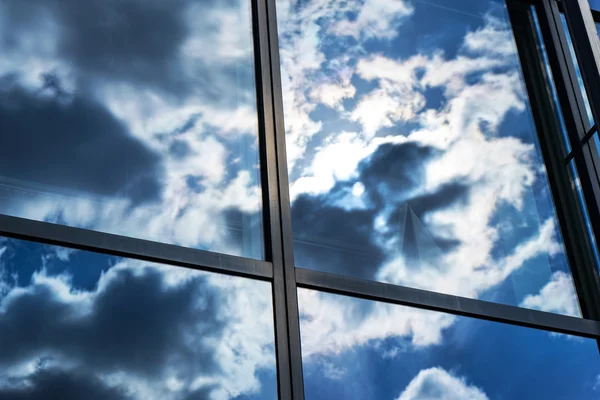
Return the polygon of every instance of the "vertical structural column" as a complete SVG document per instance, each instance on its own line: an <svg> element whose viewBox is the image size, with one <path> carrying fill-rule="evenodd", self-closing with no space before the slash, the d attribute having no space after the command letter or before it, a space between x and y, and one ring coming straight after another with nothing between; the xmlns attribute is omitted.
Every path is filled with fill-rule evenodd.
<svg viewBox="0 0 600 400"><path fill-rule="evenodd" d="M304 396L298 303L293 252L290 203L288 182L282 95L275 0L253 0L254 17L257 78L259 82L258 101L261 112L259 116L262 125L261 148L261 166L263 193L265 216L264 221L267 234L266 242L268 259L273 262L273 297L279 397L282 400L303 400Z"/></svg>

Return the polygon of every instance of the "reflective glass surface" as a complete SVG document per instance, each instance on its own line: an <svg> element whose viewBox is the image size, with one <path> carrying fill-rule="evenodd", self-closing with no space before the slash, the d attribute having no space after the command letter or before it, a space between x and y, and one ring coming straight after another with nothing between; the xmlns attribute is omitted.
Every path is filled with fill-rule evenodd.
<svg viewBox="0 0 600 400"><path fill-rule="evenodd" d="M510 304L539 308L558 313L579 314L526 92L505 1L485 0L374 1L278 0L281 63L296 266ZM568 300L565 308L526 300L534 296L543 296L551 288Z"/></svg>
<svg viewBox="0 0 600 400"><path fill-rule="evenodd" d="M261 198L258 166L257 125L250 4L248 0L218 2L199 0L36 0L26 1L0 0L0 194L0 213L255 258L262 258Z"/></svg>
<svg viewBox="0 0 600 400"><path fill-rule="evenodd" d="M304 379L306 399L407 400L531 400L535 399L566 400L591 400L600 398L600 358L595 340L575 337L480 320L304 290L299 291Z"/></svg>
<svg viewBox="0 0 600 400"><path fill-rule="evenodd" d="M277 399L271 297L271 291L268 283L74 250L0 238L0 399L178 400L207 399Z"/></svg>
<svg viewBox="0 0 600 400"><path fill-rule="evenodd" d="M583 79L579 65L579 62L577 58L570 33L567 24L564 14L561 14L561 19L566 36L570 54L573 61L578 82L581 92L589 121L588 127L591 127L594 123L591 108L585 87L583 81Z"/></svg>

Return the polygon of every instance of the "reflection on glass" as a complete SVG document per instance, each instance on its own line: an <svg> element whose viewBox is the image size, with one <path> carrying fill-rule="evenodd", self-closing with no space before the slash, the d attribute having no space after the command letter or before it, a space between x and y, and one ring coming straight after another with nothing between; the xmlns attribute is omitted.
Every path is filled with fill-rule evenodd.
<svg viewBox="0 0 600 400"><path fill-rule="evenodd" d="M504 1L370 1L342 2L331 0L278 0L281 63L296 266L522 306L527 297L541 294L546 288L561 284L564 296L571 298L573 289L521 73L519 61ZM547 310L578 315L577 308Z"/></svg>
<svg viewBox="0 0 600 400"><path fill-rule="evenodd" d="M563 139L564 152L565 156L571 152L571 148L566 127L564 123L564 118L561 110L553 75L547 53L546 48L541 29L535 8L532 4L530 8L536 30L537 38L540 48L540 54L543 60L545 70L549 80L548 85L551 92L555 110L560 122L560 128Z"/></svg>
<svg viewBox="0 0 600 400"><path fill-rule="evenodd" d="M21 241L0 239L0 399L72 399L111 400L266 399L275 400L277 396L270 287L268 283L114 257Z"/></svg>
<svg viewBox="0 0 600 400"><path fill-rule="evenodd" d="M127 0L99 1L32 0L25 2L0 0L0 121L0 213L255 258L262 258L261 200L258 167L257 128L250 1L209 2L198 0L156 1Z"/></svg>
<svg viewBox="0 0 600 400"><path fill-rule="evenodd" d="M574 64L576 76L583 99L590 125L586 124L586 128L591 127L594 123L593 117L590 104L584 84L581 72L579 65L570 33L568 29L567 23L564 14L560 15L567 41L571 58Z"/></svg>
<svg viewBox="0 0 600 400"><path fill-rule="evenodd" d="M596 264L600 269L600 255L598 245L595 239L595 234L594 234L584 196L583 191L577 170L575 164L575 163L572 159L569 163L570 176L572 184L576 189L579 202L584 215L585 220L586 228L588 232Z"/></svg>
<svg viewBox="0 0 600 400"><path fill-rule="evenodd" d="M337 398L351 400L391 399L400 400L527 400L540 399L563 400L569 399L586 400L598 399L600 391L600 358L595 340L576 337L405 307L373 302L306 290L299 290L304 380L306 400L315 400Z"/></svg>

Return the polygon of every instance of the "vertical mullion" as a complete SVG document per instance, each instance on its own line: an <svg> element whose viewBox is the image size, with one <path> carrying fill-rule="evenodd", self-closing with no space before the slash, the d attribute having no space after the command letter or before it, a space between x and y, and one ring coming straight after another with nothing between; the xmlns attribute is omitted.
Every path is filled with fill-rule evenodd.
<svg viewBox="0 0 600 400"><path fill-rule="evenodd" d="M557 216L580 305L582 314L586 318L597 319L597 305L600 301L600 287L598 283L598 274L593 261L593 254L587 236L586 226L567 170L564 165L564 147L559 120L555 108L547 74L541 52L530 6L518 0L507 0L507 5L530 103L550 186Z"/></svg>
<svg viewBox="0 0 600 400"><path fill-rule="evenodd" d="M574 157L575 166L578 174L589 218L593 221L600 217L600 212L593 186L595 175L588 156L582 150L581 139L586 133L587 111L581 94L574 64L570 57L570 51L557 4L552 0L543 0L536 8L538 19L553 77L558 99ZM570 233L565 236L565 244L583 316L592 319L600 320L600 282L592 251L593 244L588 238L583 209L573 203L565 227ZM563 191L573 192L573 188L565 187Z"/></svg>
<svg viewBox="0 0 600 400"><path fill-rule="evenodd" d="M597 169L600 165L597 148L593 141L588 141L582 145L582 140L590 127L585 101L582 95L574 63L571 58L566 35L564 31L559 8L555 1L549 0L544 0L538 8L539 20L543 36L548 43L547 50L548 55L555 79L559 99L572 149L575 164L579 177L586 205L597 244L600 237L600 223L594 221L600 221L600 189Z"/></svg>
<svg viewBox="0 0 600 400"><path fill-rule="evenodd" d="M563 0L561 3L572 40L574 49L579 63L581 74L594 120L597 124L600 120L600 42L593 17L587 0ZM596 207L600 209L600 181L596 178L600 171L600 156L596 145L588 142L584 152L589 166L595 166L594 174L596 179L591 182L596 198ZM600 240L600 219L591 220L597 241Z"/></svg>
<svg viewBox="0 0 600 400"><path fill-rule="evenodd" d="M303 400L302 364L297 296L292 248L291 218L282 114L282 100L275 10L274 3L269 0L253 0L257 78L260 83L258 94L261 124L261 170L263 186L263 200L265 205L266 249L267 258L273 263L273 296L279 400Z"/></svg>
<svg viewBox="0 0 600 400"><path fill-rule="evenodd" d="M270 67L270 56L266 6L265 0L252 0L256 75L257 85L257 101L259 113L260 133L260 159L261 181L263 197L265 244L265 255L267 260L272 261L273 269L272 291L273 295L274 328L278 389L279 400L292 400L291 388L290 358L287 322L287 309L283 271L283 258L281 232L281 223L279 207L279 190L276 147L273 118L273 100Z"/></svg>
<svg viewBox="0 0 600 400"><path fill-rule="evenodd" d="M598 176L600 165L599 155L597 147L593 140L589 140L582 145L581 140L586 134L589 127L589 120L584 99L583 98L575 66L571 56L566 35L560 15L559 5L553 0L544 0L538 8L538 13L543 35L549 43L547 49L550 62L556 82L558 94L573 152L575 165L579 176L584 199L592 228L597 244L600 244L600 181ZM577 43L578 39L572 35L572 41L580 62L580 71L589 71L590 67L589 62L594 62L590 58L584 59L580 58ZM567 1L561 3L563 11L571 10L572 3L565 8ZM593 100L588 93L588 98L594 105Z"/></svg>
<svg viewBox="0 0 600 400"><path fill-rule="evenodd" d="M270 66L272 90L275 144L276 148L277 168L279 187L279 198L281 229L281 242L283 253L283 264L282 269L286 303L290 361L290 369L292 389L292 396L294 400L304 400L304 389L299 314L293 247L292 228L286 151L284 117L280 63L276 7L276 0L265 0L267 5L267 17L269 33ZM275 270L275 277L279 276L279 271Z"/></svg>

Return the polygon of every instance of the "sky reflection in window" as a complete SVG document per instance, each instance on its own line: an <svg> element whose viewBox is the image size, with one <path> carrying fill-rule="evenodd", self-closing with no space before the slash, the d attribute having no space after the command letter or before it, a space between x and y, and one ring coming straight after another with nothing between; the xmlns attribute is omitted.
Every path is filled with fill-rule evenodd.
<svg viewBox="0 0 600 400"><path fill-rule="evenodd" d="M0 238L0 399L179 400L204 399L275 400L277 395L271 298L271 291L268 283L181 268L14 240Z"/></svg>
<svg viewBox="0 0 600 400"><path fill-rule="evenodd" d="M209 2L202 0L128 0L112 1L44 0L20 1L0 0L0 121L0 213L175 244L262 259L261 199L258 164L256 103L250 1Z"/></svg>
<svg viewBox="0 0 600 400"><path fill-rule="evenodd" d="M530 400L537 399L564 400L568 399L589 400L600 398L600 358L595 340L570 336L463 317L300 289L299 297L305 392L307 400L339 398L350 400Z"/></svg>
<svg viewBox="0 0 600 400"><path fill-rule="evenodd" d="M281 63L296 266L571 315L580 315L577 304L526 93L514 39L504 1L491 0L427 1L389 1L279 0L278 9Z"/></svg>

